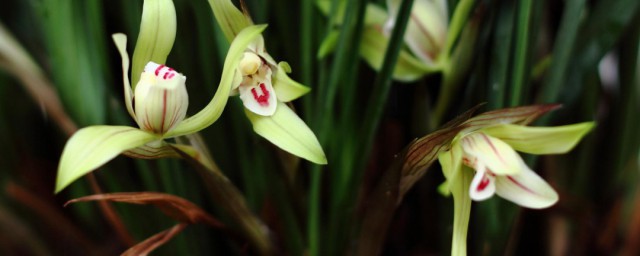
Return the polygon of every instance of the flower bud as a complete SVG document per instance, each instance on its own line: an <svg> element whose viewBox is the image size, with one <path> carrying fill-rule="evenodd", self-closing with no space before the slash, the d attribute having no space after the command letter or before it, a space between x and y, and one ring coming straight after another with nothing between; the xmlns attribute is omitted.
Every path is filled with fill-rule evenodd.
<svg viewBox="0 0 640 256"><path fill-rule="evenodd" d="M185 118L188 105L188 96L185 85L186 77L172 69L166 66L157 64L153 62L149 62L146 66L135 89L134 98L135 111L138 125L141 129L158 134L163 134L172 129Z"/></svg>

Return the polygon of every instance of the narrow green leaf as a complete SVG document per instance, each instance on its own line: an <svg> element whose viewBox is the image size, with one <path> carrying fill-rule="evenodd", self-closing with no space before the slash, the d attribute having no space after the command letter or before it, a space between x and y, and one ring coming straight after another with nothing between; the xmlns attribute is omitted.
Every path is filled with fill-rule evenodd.
<svg viewBox="0 0 640 256"><path fill-rule="evenodd" d="M58 170L55 192L59 192L66 187L72 182L82 176L92 171L118 155L124 151L140 146L161 138L157 135L153 134L132 127L124 126L103 126L91 126L79 130L70 138L65 147L62 154Z"/></svg>
<svg viewBox="0 0 640 256"><path fill-rule="evenodd" d="M252 113L251 111L245 110L247 116L253 125L254 131L258 134L282 149L290 153L318 164L327 164L327 159L315 135L303 121L285 104L280 102L274 115L270 117L262 116Z"/></svg>

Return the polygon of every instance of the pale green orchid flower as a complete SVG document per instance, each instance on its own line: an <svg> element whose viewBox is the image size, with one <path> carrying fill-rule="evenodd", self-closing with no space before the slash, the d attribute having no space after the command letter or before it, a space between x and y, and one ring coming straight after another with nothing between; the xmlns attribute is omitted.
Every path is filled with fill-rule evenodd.
<svg viewBox="0 0 640 256"><path fill-rule="evenodd" d="M291 72L290 66L285 62L277 62L267 53L263 37L259 35L244 51L242 59L236 67L231 95L239 94L245 108L245 113L251 122L255 132L280 148L288 152L317 164L327 164L326 157L315 135L305 123L285 103L296 99L309 92L309 88L291 79L287 74ZM210 0L209 2L216 18L224 34L229 41L233 40L242 29L253 24L250 18L235 7L230 0Z"/></svg>
<svg viewBox="0 0 640 256"><path fill-rule="evenodd" d="M436 60L446 38L448 18L446 10L446 2L442 0L415 0L412 9L412 13L408 23L404 39L411 52L401 48L393 75L394 80L407 82L414 81L428 74L438 72L443 68ZM387 0L388 11L375 4L368 4L366 9L364 25L360 49L360 55L374 70L380 70L382 66L398 10L401 0ZM321 45L318 55L322 58L336 47L339 31L335 30L327 36ZM328 16L331 9L331 0L319 0L317 5L321 12ZM342 22L342 18L345 10L344 6L347 2L341 1L334 17L339 17L334 22L339 26Z"/></svg>
<svg viewBox="0 0 640 256"><path fill-rule="evenodd" d="M179 157L174 147L197 158L197 152L188 146L170 144L164 141L166 139L198 132L214 123L220 116L227 102L232 86L234 75L246 48L259 37L266 26L249 26L240 31L233 41L226 57L220 83L214 96L207 106L191 117L185 118L188 101L185 85L186 77L170 68L150 61L145 67L133 93L127 75L129 67L129 58L126 52L126 36L122 34L114 34L113 39L122 57L124 100L128 112L141 128L122 126L111 126L103 125L86 127L76 132L68 141L63 151L58 170L55 192L58 192L80 177L102 165L122 153L133 157L144 158ZM135 98L135 110L133 104Z"/></svg>
<svg viewBox="0 0 640 256"><path fill-rule="evenodd" d="M454 230L452 248L452 255L466 255L466 237L472 200L479 201L485 200L496 194L523 207L538 209L550 207L558 201L558 195L552 187L526 165L516 151L532 154L561 154L570 151L595 124L590 122L554 127L529 127L524 125L537 116L528 117L509 109L489 112L470 119L461 125L465 127L453 140L450 149L439 154L438 158L447 181L442 187L444 191L452 193L454 198ZM521 124L514 123L519 117ZM549 111L541 107L543 112Z"/></svg>
<svg viewBox="0 0 640 256"><path fill-rule="evenodd" d="M415 0L413 4L406 31L404 37L406 43L414 55L418 57L422 62L428 65L435 65L436 61L444 46L446 40L448 28L448 10L446 0ZM389 16L384 26L384 34L390 37L393 26L394 28L396 17L402 0L387 0Z"/></svg>

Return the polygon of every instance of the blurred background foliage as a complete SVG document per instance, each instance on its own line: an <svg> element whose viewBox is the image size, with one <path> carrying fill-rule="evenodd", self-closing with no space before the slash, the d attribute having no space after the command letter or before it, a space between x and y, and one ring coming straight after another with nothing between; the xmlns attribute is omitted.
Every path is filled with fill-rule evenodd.
<svg viewBox="0 0 640 256"><path fill-rule="evenodd" d="M362 202L400 151L415 138L424 136L446 121L484 101L483 110L542 103L561 103L564 107L538 121L538 125L558 125L595 120L598 127L570 154L558 156L528 157L529 164L559 191L560 203L546 210L527 210L497 198L474 204L468 241L470 255L612 255L637 255L640 251L639 133L640 127L640 3L636 0L589 0L542 1L474 0L466 24L478 30L457 43L473 47L464 57L470 66L456 73L455 86L443 87L443 76L436 73L410 83L390 82L390 72L375 72L358 57L366 4L385 5L384 0L348 0L335 52L325 58L315 58L322 41L335 26L316 7L314 1L245 1L255 24L269 23L264 35L270 55L292 64L292 77L312 88L312 92L294 104L299 115L310 125L322 143L330 165L324 167L298 161L254 134L237 97L230 100L220 120L201 133L221 169L243 193L251 209L266 224L277 255L342 255L354 252L356 240ZM58 195L52 194L58 160L69 133L47 105L57 97L77 128L94 124L132 124L123 107L120 59L110 39L111 33L122 32L130 37L128 48L131 54L138 31L143 0L9 0L0 9L0 21L6 32L2 37L14 36L43 74L20 73L10 53L16 49L0 49L0 208L0 255L109 255L121 253L133 244L172 226L174 221L148 205L82 203L62 207L70 199L99 192L160 191L186 198L233 228L230 216L212 201L199 175L186 162L172 159L148 161L120 157L94 172L94 177L83 178ZM215 92L228 46L206 0L175 0L178 22L177 40L166 63L186 74L192 112L204 106ZM438 166L434 166L408 194L393 216L384 244L379 244L384 255L437 255L450 253L453 201L438 194L435 188L444 180ZM159 255L222 255L255 253L243 239L231 239L228 232L193 224L155 252ZM454 93L439 121L431 118L441 90L451 87ZM30 77L39 77L58 94L44 94L43 87L29 87ZM449 0L449 18L459 1ZM111 207L119 218L108 217Z"/></svg>

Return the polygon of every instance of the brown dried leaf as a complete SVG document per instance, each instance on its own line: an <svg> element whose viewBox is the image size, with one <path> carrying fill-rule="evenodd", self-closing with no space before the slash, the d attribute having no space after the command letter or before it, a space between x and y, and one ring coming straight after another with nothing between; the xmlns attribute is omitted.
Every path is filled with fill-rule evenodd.
<svg viewBox="0 0 640 256"><path fill-rule="evenodd" d="M122 193L115 193L99 194L82 197L71 200L66 203L65 206L71 203L93 201L104 201L121 202L135 204L153 205L157 207L167 215L172 218L180 222L191 224L198 223L204 223L216 227L222 227L224 225L194 204L180 197L168 194L155 192L124 192Z"/></svg>
<svg viewBox="0 0 640 256"><path fill-rule="evenodd" d="M171 228L152 236L130 248L120 255L125 256L143 256L147 255L154 250L160 246L166 243L176 235L180 233L187 225L186 223L181 223L176 225Z"/></svg>

